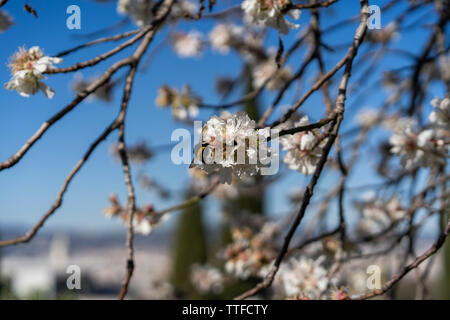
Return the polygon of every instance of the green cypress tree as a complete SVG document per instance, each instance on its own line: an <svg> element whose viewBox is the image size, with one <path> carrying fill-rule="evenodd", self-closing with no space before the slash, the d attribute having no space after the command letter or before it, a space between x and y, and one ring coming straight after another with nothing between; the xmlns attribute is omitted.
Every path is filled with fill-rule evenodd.
<svg viewBox="0 0 450 320"><path fill-rule="evenodd" d="M195 205L185 208L178 219L173 250L173 262L171 280L176 296L183 298L196 298L194 289L190 281L190 275L192 264L203 264L207 262L207 255L206 236L202 216L202 207L198 202ZM190 198L192 194L188 192L186 198Z"/></svg>

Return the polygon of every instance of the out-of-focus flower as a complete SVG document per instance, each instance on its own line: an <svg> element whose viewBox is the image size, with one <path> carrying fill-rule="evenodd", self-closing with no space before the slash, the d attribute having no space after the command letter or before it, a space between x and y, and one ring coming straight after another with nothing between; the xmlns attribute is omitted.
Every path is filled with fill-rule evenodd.
<svg viewBox="0 0 450 320"><path fill-rule="evenodd" d="M12 17L5 12L1 10L0 11L0 33L2 33L4 32L10 27L14 24Z"/></svg>
<svg viewBox="0 0 450 320"><path fill-rule="evenodd" d="M169 19L176 19L183 18L187 16L192 16L198 10L197 7L198 7L196 3L192 1L184 0L180 0L175 2L173 6L170 15Z"/></svg>
<svg viewBox="0 0 450 320"><path fill-rule="evenodd" d="M430 129L419 131L416 127L414 121L406 118L402 118L397 121L394 134L389 140L392 146L391 151L392 153L402 157L401 161L407 170L408 169L418 166L432 166L441 164L445 164L448 151L448 147L443 140L439 137L438 132L434 129Z"/></svg>
<svg viewBox="0 0 450 320"><path fill-rule="evenodd" d="M12 57L12 63L9 65L12 71L12 77L9 82L5 84L5 88L11 90L16 90L21 96L28 97L40 90L49 98L54 97L54 91L45 84L42 80L45 79L43 73L52 67L56 63L61 63L63 59L59 58L45 56L39 47L35 46L27 50L20 48L19 51Z"/></svg>
<svg viewBox="0 0 450 320"><path fill-rule="evenodd" d="M227 54L232 49L239 53L245 60L252 64L254 64L267 59L267 55L262 46L262 38L259 36L252 32L248 32L244 27L228 23L219 23L209 32L209 40L213 49L223 54Z"/></svg>
<svg viewBox="0 0 450 320"><path fill-rule="evenodd" d="M190 276L191 282L194 286L199 292L204 294L208 293L219 294L223 291L224 287L224 281L225 279L223 275L218 269L208 265L200 265L196 264L192 266Z"/></svg>
<svg viewBox="0 0 450 320"><path fill-rule="evenodd" d="M359 223L358 228L361 233L365 235L378 233L389 227L393 223L404 219L407 215L408 211L402 206L399 198L395 196L390 199L386 202L375 197L375 195L371 195L360 201L356 202L355 205L362 213L362 217Z"/></svg>
<svg viewBox="0 0 450 320"><path fill-rule="evenodd" d="M379 113L376 109L365 108L360 111L357 116L356 119L359 125L364 128L370 128L376 124L379 121L380 117Z"/></svg>
<svg viewBox="0 0 450 320"><path fill-rule="evenodd" d="M241 7L245 14L245 18L248 22L253 24L272 27L284 34L288 34L290 29L297 29L299 25L294 24L286 19L285 16L287 15L295 20L298 20L301 12L297 9L290 9L291 4L290 0L243 0Z"/></svg>
<svg viewBox="0 0 450 320"><path fill-rule="evenodd" d="M223 54L229 53L231 47L235 47L235 46L240 44L244 29L241 27L231 24L219 23L213 28L209 34L209 39L212 47L216 50Z"/></svg>
<svg viewBox="0 0 450 320"><path fill-rule="evenodd" d="M329 283L326 269L322 265L325 258L322 256L315 260L303 256L299 258L291 258L279 271L284 290L287 297L296 297L311 299L320 299L326 290ZM330 281L333 282L334 278Z"/></svg>
<svg viewBox="0 0 450 320"><path fill-rule="evenodd" d="M276 224L259 219L254 219L249 223L240 223L241 225L232 228L232 243L227 246L224 253L224 257L226 261L225 265L225 269L227 273L239 279L247 279L250 277L264 277L273 260L276 256L277 252L273 244L273 240L279 230ZM242 225L246 225L244 228Z"/></svg>
<svg viewBox="0 0 450 320"><path fill-rule="evenodd" d="M254 68L253 75L253 83L254 87L259 88L268 80L267 85L267 89L273 91L279 90L283 87L285 83L291 79L292 75L291 69L288 67L284 67L278 70L277 65L274 59L269 59L259 64Z"/></svg>
<svg viewBox="0 0 450 320"><path fill-rule="evenodd" d="M192 166L197 166L209 174L214 172L219 174L222 183L231 183L233 174L237 177L241 178L256 175L262 166L262 163L268 163L270 153L265 142L268 136L268 130L256 130L256 126L255 121L251 120L245 112L239 112L232 115L224 114L220 117L214 116L209 120L202 129L202 141L195 147L194 152L195 158Z"/></svg>
<svg viewBox="0 0 450 320"><path fill-rule="evenodd" d="M139 233L145 235L149 235L153 230L157 228L165 221L171 216L167 214L161 215L156 214L154 211L153 205L146 205L141 208L136 208L133 217L133 229L135 233ZM121 206L116 195L109 196L110 206L104 209L103 213L107 218L118 217L126 226L128 223L130 213L127 208Z"/></svg>
<svg viewBox="0 0 450 320"><path fill-rule="evenodd" d="M402 118L397 123L396 131L393 136L389 140L392 146L391 151L392 153L402 157L402 163L407 169L411 168L419 163L422 159L424 155L424 151L418 147L418 133L414 130L415 124L413 120Z"/></svg>
<svg viewBox="0 0 450 320"><path fill-rule="evenodd" d="M442 99L435 98L431 101L431 105L435 108L431 113L429 117L429 121L430 121L432 125L442 127L446 129L447 131L450 130L450 96L447 96Z"/></svg>
<svg viewBox="0 0 450 320"><path fill-rule="evenodd" d="M195 57L201 54L203 48L202 35L199 31L191 31L188 33L176 33L173 37L172 42L173 40L173 45L175 50L179 56L184 58L189 57Z"/></svg>
<svg viewBox="0 0 450 320"><path fill-rule="evenodd" d="M166 85L159 88L159 92L155 102L157 106L162 108L167 107L171 107L173 117L177 120L185 120L189 118L195 118L198 114L199 111L198 106L201 102L201 99L193 94L189 86L187 85L183 86L182 92L177 92L179 91Z"/></svg>
<svg viewBox="0 0 450 320"><path fill-rule="evenodd" d="M122 209L119 203L118 198L116 194L112 194L109 198L110 204L111 205L103 210L104 215L108 218L111 218L116 216L119 215Z"/></svg>
<svg viewBox="0 0 450 320"><path fill-rule="evenodd" d="M106 102L110 102L112 99L112 94L114 86L114 84L109 81L107 81L107 82L97 89L94 93L94 94L89 96L88 99L94 96L99 99ZM86 89L92 82L96 80L97 79L83 79L83 77L81 73L77 73L76 72L74 81L72 85L73 90L77 92L80 92Z"/></svg>
<svg viewBox="0 0 450 320"><path fill-rule="evenodd" d="M118 3L117 11L121 14L127 15L140 27L144 26L150 23L153 17L153 11L152 13L153 4L153 0L119 0Z"/></svg>
<svg viewBox="0 0 450 320"><path fill-rule="evenodd" d="M288 165L290 170L295 170L304 174L308 175L313 173L319 161L322 154L322 145L325 141L319 141L319 138L316 132L312 131L306 131L280 137L280 142L282 145L284 150L288 151L283 161ZM295 127L308 125L309 121L307 115L300 120L300 121L295 124Z"/></svg>

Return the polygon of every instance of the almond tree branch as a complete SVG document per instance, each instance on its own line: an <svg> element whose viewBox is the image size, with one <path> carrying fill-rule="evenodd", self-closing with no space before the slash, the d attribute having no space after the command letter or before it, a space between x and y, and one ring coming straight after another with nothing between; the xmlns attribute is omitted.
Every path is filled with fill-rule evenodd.
<svg viewBox="0 0 450 320"><path fill-rule="evenodd" d="M166 0L161 6L153 27L147 29L154 31L148 32L132 57L132 62L130 65L130 70L126 80L122 102L122 107L123 117L121 120L119 128L119 141L118 146L124 174L125 183L127 188L128 198L127 208L128 214L128 225L126 245L128 252L126 266L126 274L119 296L120 301L124 299L128 291L129 284L133 275L134 269L134 249L133 242L134 236L133 223L136 210L136 199L130 169L125 138L125 120L134 80L140 62L148 47L153 39L157 29L168 16L172 7L176 0Z"/></svg>
<svg viewBox="0 0 450 320"><path fill-rule="evenodd" d="M108 37L101 38L82 44L70 49L59 52L61 53L56 54L56 57L62 57L68 55L81 49L96 45L97 44L108 42L117 41L138 33L142 30L138 29L134 30Z"/></svg>

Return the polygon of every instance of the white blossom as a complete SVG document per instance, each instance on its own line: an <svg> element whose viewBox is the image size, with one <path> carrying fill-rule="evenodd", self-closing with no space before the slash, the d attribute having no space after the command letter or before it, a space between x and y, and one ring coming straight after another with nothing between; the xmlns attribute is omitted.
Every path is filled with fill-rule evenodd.
<svg viewBox="0 0 450 320"><path fill-rule="evenodd" d="M386 229L394 222L400 221L406 217L408 212L402 205L399 197L395 196L386 201L379 199L373 194L369 196L365 196L362 201L356 204L361 210L362 216L358 226L359 231L364 234L376 234Z"/></svg>
<svg viewBox="0 0 450 320"><path fill-rule="evenodd" d="M218 269L208 265L202 265L194 264L191 269L191 273L190 276L191 282L198 291L203 294L208 293L220 294L224 288L224 277L222 273Z"/></svg>
<svg viewBox="0 0 450 320"><path fill-rule="evenodd" d="M209 120L202 129L202 142L197 145L194 150L195 160L193 166L197 166L209 174L215 172L219 173L220 179L222 183L231 183L233 174L237 177L241 178L256 175L261 167L260 161L266 162L267 158L260 160L259 153L269 156L269 152L264 143L258 144L258 141L262 141L268 134L267 130L255 130L255 121L251 120L246 113L240 112L234 115L224 114L220 117L214 116Z"/></svg>
<svg viewBox="0 0 450 320"><path fill-rule="evenodd" d="M244 30L243 28L232 24L219 23L213 28L209 34L209 39L212 47L216 50L223 54L229 53L231 47L233 47L236 43L241 41L242 33L243 35Z"/></svg>
<svg viewBox="0 0 450 320"><path fill-rule="evenodd" d="M280 269L280 277L285 293L289 297L296 297L310 299L320 299L323 294L326 290L329 283L326 269L322 265L325 257L322 256L315 260L303 256L299 258L292 258L287 262L285 266Z"/></svg>
<svg viewBox="0 0 450 320"><path fill-rule="evenodd" d="M290 80L292 76L292 70L288 67L284 67L278 70L277 65L274 59L269 59L255 66L253 73L253 83L254 87L258 88L264 85L264 84L268 79L267 85L267 89L273 91L280 90L288 80Z"/></svg>
<svg viewBox="0 0 450 320"><path fill-rule="evenodd" d="M166 221L170 218L170 214L165 214L161 216L156 216L151 212L147 210L142 212L138 211L135 212L133 218L133 228L134 232L147 236L156 229L158 228ZM124 223L128 223L128 214L123 214L121 217Z"/></svg>
<svg viewBox="0 0 450 320"><path fill-rule="evenodd" d="M198 7L196 3L192 1L184 0L180 0L173 4L173 6L170 15L171 18L175 19L179 18L183 18L187 16L191 16L197 12L198 11Z"/></svg>
<svg viewBox="0 0 450 320"><path fill-rule="evenodd" d="M373 126L379 121L380 117L379 113L377 110L369 108L363 108L358 114L356 118L358 124L364 128L369 128Z"/></svg>
<svg viewBox="0 0 450 320"><path fill-rule="evenodd" d="M407 118L402 118L397 120L394 134L389 140L392 146L391 151L394 154L402 157L401 161L407 170L408 169L418 166L432 166L445 163L448 152L448 147L445 142L439 134L439 131L434 129L429 129L421 131L417 129L414 121Z"/></svg>
<svg viewBox="0 0 450 320"><path fill-rule="evenodd" d="M182 91L178 93L178 90L171 88L166 85L159 88L159 93L155 101L156 105L162 108L170 106L171 108L173 117L177 120L183 121L189 118L195 118L199 112L198 105L201 101L201 99L193 95L189 86L187 85L183 86Z"/></svg>
<svg viewBox="0 0 450 320"><path fill-rule="evenodd" d="M415 130L415 122L411 120L406 118L398 119L394 134L389 140L392 146L391 151L392 153L402 157L402 163L407 170L420 163L424 155L424 151L418 147L418 135Z"/></svg>
<svg viewBox="0 0 450 320"><path fill-rule="evenodd" d="M140 27L144 26L150 23L153 17L152 9L153 7L153 0L119 0L118 3L117 11L121 14L127 15Z"/></svg>
<svg viewBox="0 0 450 320"><path fill-rule="evenodd" d="M191 31L187 34L181 33L175 34L173 38L173 45L176 52L180 57L194 57L199 55L202 51L203 47L202 38L202 34L197 31Z"/></svg>
<svg viewBox="0 0 450 320"><path fill-rule="evenodd" d="M313 173L322 155L322 148L317 136L314 131L306 131L280 137L280 142L283 148L287 153L283 161L288 165L289 169L298 171L305 175L309 175ZM308 125L309 121L307 116L304 116L299 122L295 123L295 127Z"/></svg>
<svg viewBox="0 0 450 320"><path fill-rule="evenodd" d="M13 57L13 61L10 65L12 72L12 77L9 82L5 84L5 88L11 90L16 90L21 96L28 97L40 90L49 98L53 98L54 91L45 84L42 80L45 79L43 73L52 67L56 63L61 63L62 59L60 58L45 56L39 47L35 46L27 50L21 48Z"/></svg>
<svg viewBox="0 0 450 320"><path fill-rule="evenodd" d="M288 0L243 0L241 7L245 13L245 19L249 22L258 25L269 26L278 30L284 34L288 34L290 29L297 29L299 26L285 19L285 15L287 15L295 20L298 20L300 16L300 10L296 9L287 9L292 3ZM287 12L283 11L287 10Z"/></svg>
<svg viewBox="0 0 450 320"><path fill-rule="evenodd" d="M446 95L443 99L435 98L431 101L432 106L435 108L431 113L429 117L429 121L434 125L445 128L449 131L450 125L450 97Z"/></svg>

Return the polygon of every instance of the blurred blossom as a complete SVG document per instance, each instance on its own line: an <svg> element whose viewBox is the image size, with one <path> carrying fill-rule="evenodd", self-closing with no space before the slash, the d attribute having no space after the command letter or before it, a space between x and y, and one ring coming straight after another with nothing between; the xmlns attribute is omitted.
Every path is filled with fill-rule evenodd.
<svg viewBox="0 0 450 320"><path fill-rule="evenodd" d="M393 197L386 202L373 196L374 197L367 197L361 201L355 203L356 207L362 212L362 216L359 222L358 229L363 235L367 235L379 233L389 227L392 223L397 222L405 218L406 218L408 212L401 204L400 199L396 196Z"/></svg>
<svg viewBox="0 0 450 320"><path fill-rule="evenodd" d="M158 93L155 103L157 106L162 108L167 107L171 107L173 117L177 120L181 120L181 121L194 118L197 116L199 111L198 106L202 100L191 92L190 86L184 85L181 92L166 85L165 86L160 87Z"/></svg>
<svg viewBox="0 0 450 320"><path fill-rule="evenodd" d="M429 117L429 122L433 125L444 128L448 131L450 127L450 96L447 96L442 99L435 98L431 101L431 105L435 108L431 113Z"/></svg>
<svg viewBox="0 0 450 320"><path fill-rule="evenodd" d="M267 89L272 91L276 91L281 89L285 84L285 83L291 79L292 75L291 69L288 67L284 67L279 70L276 63L274 59L269 59L255 66L253 73L253 84L256 89L264 85L267 80Z"/></svg>
<svg viewBox="0 0 450 320"><path fill-rule="evenodd" d="M284 290L287 297L294 297L300 299L321 299L329 284L336 281L336 279L328 280L327 271L322 265L325 258L322 256L315 260L303 256L299 258L292 258L284 264L279 271Z"/></svg>
<svg viewBox="0 0 450 320"><path fill-rule="evenodd" d="M250 23L265 27L268 26L272 27L284 34L288 34L291 29L297 29L299 25L294 24L285 18L286 15L295 20L299 20L301 11L297 9L290 9L289 7L291 4L290 0L243 0L241 7L245 14L245 19Z"/></svg>
<svg viewBox="0 0 450 320"><path fill-rule="evenodd" d="M191 272L190 279L191 277L191 282L194 286L200 293L204 294L208 293L219 294L223 291L224 287L224 281L225 279L222 273L216 268L212 267L208 265L202 265L194 264L191 268Z"/></svg>
<svg viewBox="0 0 450 320"><path fill-rule="evenodd" d="M232 228L232 243L227 246L224 253L225 262L225 269L227 273L239 279L247 279L251 277L264 277L269 269L274 258L276 257L277 251L273 244L273 240L279 231L279 226L271 222L267 222L262 219L258 219L249 213L248 218L253 217L252 221L245 223L242 219L238 221L237 226Z"/></svg>
<svg viewBox="0 0 450 320"><path fill-rule="evenodd" d="M134 232L144 235L148 235L155 229L161 226L162 223L167 220L171 216L168 214L160 215L156 214L154 210L153 205L145 205L141 208L136 208L133 217L133 228ZM103 212L107 218L118 217L122 223L126 226L128 225L129 217L130 212L128 208L121 206L116 195L109 196L110 206L104 209Z"/></svg>
<svg viewBox="0 0 450 320"><path fill-rule="evenodd" d="M303 131L292 135L288 135L280 137L280 142L284 150L288 151L283 161L289 166L289 169L298 171L305 175L309 175L313 173L322 155L322 147L325 141L320 141L320 139L317 132L313 131ZM299 122L295 123L295 127L304 126L310 123L307 116L304 116Z"/></svg>
<svg viewBox="0 0 450 320"><path fill-rule="evenodd" d="M212 47L216 50L223 54L229 53L231 47L234 47L242 41L241 39L244 32L244 28L231 24L219 23L213 28L209 34L209 39Z"/></svg>
<svg viewBox="0 0 450 320"><path fill-rule="evenodd" d="M356 119L359 125L364 128L370 128L375 125L376 125L380 118L380 116L379 111L369 108L365 108L360 111L357 115Z"/></svg>
<svg viewBox="0 0 450 320"><path fill-rule="evenodd" d="M195 57L201 54L203 48L202 35L199 31L191 31L188 33L177 33L173 35L172 39L174 48L176 52L180 57L184 58L191 57Z"/></svg>
<svg viewBox="0 0 450 320"><path fill-rule="evenodd" d="M442 136L443 133L448 132L448 128L444 131L433 128L420 131L417 127L416 123L412 119L406 118L401 118L391 124L394 132L389 141L392 146L391 151L394 154L401 157L402 164L407 170L419 166L423 166L432 167L438 165L444 165L448 156L449 148ZM435 123L440 121L438 115L429 116ZM443 112L439 107L439 113ZM443 106L445 109L445 102Z"/></svg>
<svg viewBox="0 0 450 320"><path fill-rule="evenodd" d="M141 27L150 23L153 17L153 11L152 13L153 4L153 0L119 0L117 10L121 14L127 15L140 27Z"/></svg>

